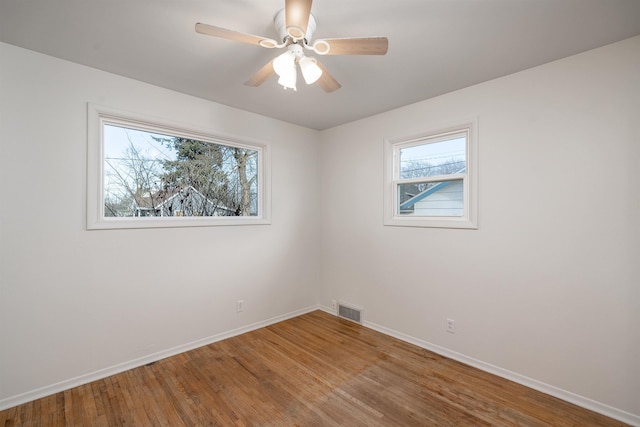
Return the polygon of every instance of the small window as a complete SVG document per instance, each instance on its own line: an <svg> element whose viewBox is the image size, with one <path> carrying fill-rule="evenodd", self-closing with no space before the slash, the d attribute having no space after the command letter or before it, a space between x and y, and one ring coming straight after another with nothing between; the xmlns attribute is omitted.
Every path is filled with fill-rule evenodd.
<svg viewBox="0 0 640 427"><path fill-rule="evenodd" d="M266 145L236 141L176 126L161 125L139 117L134 117L89 105L89 139L88 228L133 228L194 226L268 223L267 182L269 178L266 159L268 153Z"/></svg>
<svg viewBox="0 0 640 427"><path fill-rule="evenodd" d="M385 225L454 228L477 228L477 150L476 121L462 126L447 128L411 138L389 139L385 140Z"/></svg>

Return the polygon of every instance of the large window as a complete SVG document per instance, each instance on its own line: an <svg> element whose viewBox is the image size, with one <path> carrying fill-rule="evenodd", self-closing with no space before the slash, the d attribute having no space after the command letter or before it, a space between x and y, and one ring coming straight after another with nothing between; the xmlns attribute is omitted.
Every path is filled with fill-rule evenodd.
<svg viewBox="0 0 640 427"><path fill-rule="evenodd" d="M464 125L445 128L410 138L386 139L385 144L385 225L455 228L477 228L477 149L476 120Z"/></svg>
<svg viewBox="0 0 640 427"><path fill-rule="evenodd" d="M89 105L89 141L88 228L141 228L268 223L267 183L269 178L266 159L268 154L266 145L234 140L180 127L160 124Z"/></svg>

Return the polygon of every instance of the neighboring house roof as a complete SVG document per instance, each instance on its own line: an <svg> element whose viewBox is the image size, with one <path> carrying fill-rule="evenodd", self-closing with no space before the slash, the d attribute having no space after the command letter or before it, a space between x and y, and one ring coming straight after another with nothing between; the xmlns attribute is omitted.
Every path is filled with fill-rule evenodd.
<svg viewBox="0 0 640 427"><path fill-rule="evenodd" d="M186 192L191 193L190 195L194 194L200 197L215 210L222 210L231 212L235 211L223 205L219 206L204 195L192 186L190 186L183 188L171 190L160 190L152 195L135 197L135 203L137 208L143 210L156 210L170 205L176 197L182 195Z"/></svg>
<svg viewBox="0 0 640 427"><path fill-rule="evenodd" d="M450 185L454 181L442 181L437 184L410 198L400 205L400 210L410 209L414 204L435 193ZM455 174L460 174L466 172L466 167L461 168L463 169L458 170Z"/></svg>
<svg viewBox="0 0 640 427"><path fill-rule="evenodd" d="M203 199L209 204L215 207L215 204L196 189L192 185L174 192L170 196L168 192L166 193L164 200L156 205L156 208L160 208L164 205L168 205L177 197L185 193L193 192L198 195ZM187 194L188 197L192 194Z"/></svg>

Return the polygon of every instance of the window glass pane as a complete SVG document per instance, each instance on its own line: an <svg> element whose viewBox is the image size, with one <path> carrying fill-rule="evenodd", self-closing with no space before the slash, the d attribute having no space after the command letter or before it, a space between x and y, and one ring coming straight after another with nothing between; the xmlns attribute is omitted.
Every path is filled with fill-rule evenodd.
<svg viewBox="0 0 640 427"><path fill-rule="evenodd" d="M458 134L452 136L448 139L422 144L400 149L399 179L404 179L428 177L464 173L466 165L466 136Z"/></svg>
<svg viewBox="0 0 640 427"><path fill-rule="evenodd" d="M103 161L104 217L178 217L227 216L258 216L258 151L249 149L154 133L105 123L103 130L104 157Z"/></svg>
<svg viewBox="0 0 640 427"><path fill-rule="evenodd" d="M440 181L424 183L413 183L397 184L397 191L398 197L397 204L397 214L404 216L464 216L464 198L463 179L458 180Z"/></svg>

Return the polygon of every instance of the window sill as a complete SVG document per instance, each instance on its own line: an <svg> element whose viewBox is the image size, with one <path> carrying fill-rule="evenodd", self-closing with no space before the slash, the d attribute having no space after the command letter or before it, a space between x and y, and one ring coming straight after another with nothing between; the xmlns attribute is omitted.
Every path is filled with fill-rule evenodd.
<svg viewBox="0 0 640 427"><path fill-rule="evenodd" d="M384 223L385 226L415 227L430 228L466 229L478 229L477 223L464 218L438 218L416 217L394 217L390 218L385 218Z"/></svg>

